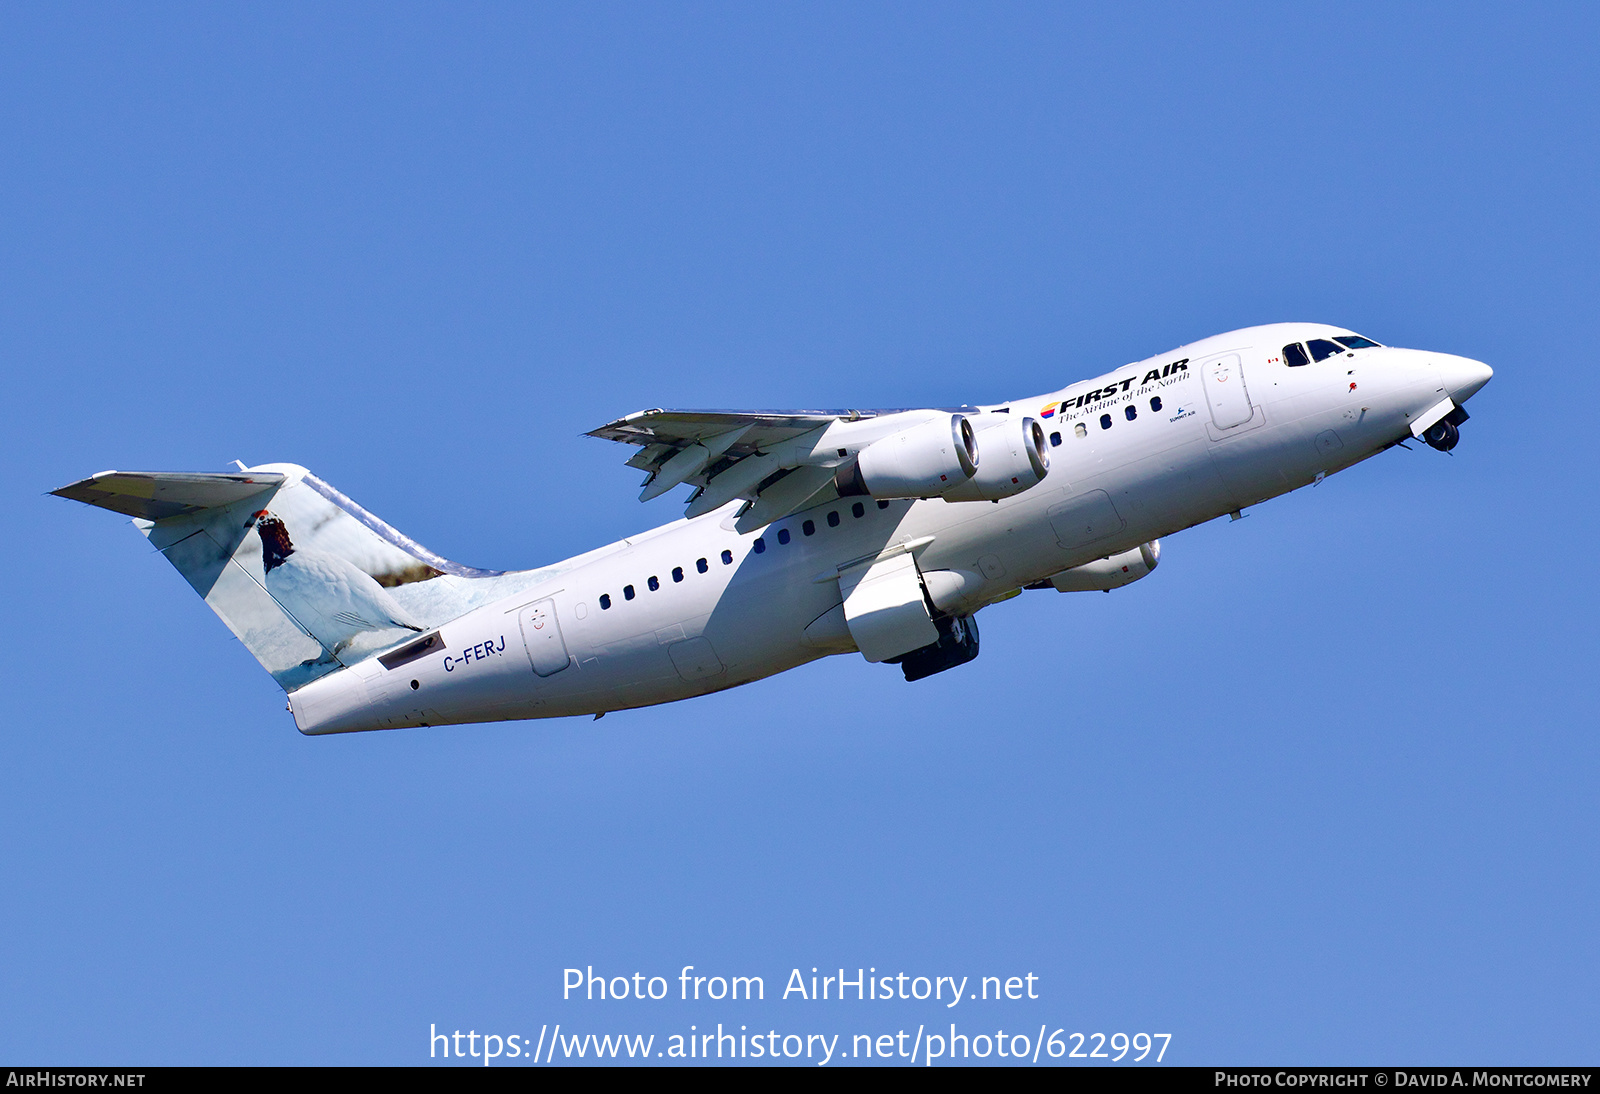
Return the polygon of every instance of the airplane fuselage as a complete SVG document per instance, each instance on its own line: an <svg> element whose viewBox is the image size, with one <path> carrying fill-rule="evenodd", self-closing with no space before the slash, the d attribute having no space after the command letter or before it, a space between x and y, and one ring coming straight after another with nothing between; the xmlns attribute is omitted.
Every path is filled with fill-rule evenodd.
<svg viewBox="0 0 1600 1094"><path fill-rule="evenodd" d="M1284 360L1284 346L1348 333L1318 324L1276 324L1208 338L1039 397L973 410L1038 418L1049 438L1050 471L1040 484L1001 501L889 500L846 496L743 533L735 525L742 502L628 538L553 568L551 580L444 624L426 656L369 659L292 691L289 707L305 733L595 714L682 699L743 684L855 646L841 610L840 567L898 550L911 554L938 608L966 616L1059 574L1302 487L1415 436L1414 424L1445 400L1458 407L1490 378L1487 365L1445 354L1385 347L1359 348L1300 365Z"/></svg>

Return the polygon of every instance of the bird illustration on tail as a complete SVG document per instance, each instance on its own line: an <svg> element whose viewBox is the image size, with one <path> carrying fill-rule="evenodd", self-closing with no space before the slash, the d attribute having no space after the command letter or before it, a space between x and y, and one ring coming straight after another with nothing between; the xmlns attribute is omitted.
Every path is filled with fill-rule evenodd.
<svg viewBox="0 0 1600 1094"><path fill-rule="evenodd" d="M261 540L266 589L278 604L335 657L363 633L392 629L420 632L425 629L371 576L347 559L326 551L296 547L283 520L263 508L251 517Z"/></svg>

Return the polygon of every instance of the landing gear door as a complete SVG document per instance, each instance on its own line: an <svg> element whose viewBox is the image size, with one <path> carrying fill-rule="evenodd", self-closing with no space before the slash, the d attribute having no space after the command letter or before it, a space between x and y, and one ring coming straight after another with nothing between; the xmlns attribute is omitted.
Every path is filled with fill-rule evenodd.
<svg viewBox="0 0 1600 1094"><path fill-rule="evenodd" d="M1230 353L1213 358L1202 365L1200 371L1213 423L1219 430L1231 428L1248 422L1254 415L1247 389L1240 354Z"/></svg>
<svg viewBox="0 0 1600 1094"><path fill-rule="evenodd" d="M914 556L908 551L843 570L838 576L846 622L853 640L868 661L877 662L900 656L938 641L940 634L929 613Z"/></svg>
<svg viewBox="0 0 1600 1094"><path fill-rule="evenodd" d="M519 622L526 649L534 672L541 677L547 677L567 667L570 659L562 637L553 600L545 599L522 608L519 614Z"/></svg>

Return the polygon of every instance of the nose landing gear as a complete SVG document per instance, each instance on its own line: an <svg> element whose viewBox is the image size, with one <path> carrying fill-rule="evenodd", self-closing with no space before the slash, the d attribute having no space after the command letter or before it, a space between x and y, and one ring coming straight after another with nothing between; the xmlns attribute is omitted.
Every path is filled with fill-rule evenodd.
<svg viewBox="0 0 1600 1094"><path fill-rule="evenodd" d="M1422 439L1430 446L1440 451L1449 452L1459 443L1459 431L1456 425L1448 420L1441 420L1433 425L1423 432Z"/></svg>
<svg viewBox="0 0 1600 1094"><path fill-rule="evenodd" d="M1468 420L1469 416L1464 407L1456 406L1449 413L1417 435L1432 448L1444 452L1448 452L1455 448L1459 441L1459 427Z"/></svg>

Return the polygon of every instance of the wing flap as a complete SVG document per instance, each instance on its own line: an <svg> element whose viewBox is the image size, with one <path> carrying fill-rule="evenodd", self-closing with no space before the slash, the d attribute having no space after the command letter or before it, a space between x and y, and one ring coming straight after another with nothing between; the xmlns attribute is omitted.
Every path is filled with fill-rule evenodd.
<svg viewBox="0 0 1600 1094"><path fill-rule="evenodd" d="M687 502L686 515L693 517L711 512L741 497L757 505L746 509L743 527L755 518L766 524L798 509L827 490L833 466L845 457L819 444L837 423L857 423L906 412L895 410L811 410L745 411L651 409L632 414L589 432L588 436L639 446L626 464L649 473L639 499L646 502L685 482L698 488ZM769 504L764 501L770 491L777 494Z"/></svg>
<svg viewBox="0 0 1600 1094"><path fill-rule="evenodd" d="M699 474L709 464L720 457L749 431L750 426L742 426L716 436L674 450L670 456L654 473L640 495L640 501L648 501Z"/></svg>
<svg viewBox="0 0 1600 1094"><path fill-rule="evenodd" d="M811 466L803 466L790 471L770 487L761 491L754 504L738 518L735 527L742 534L778 520L803 509L822 504L838 496L834 488L834 472L832 468Z"/></svg>

